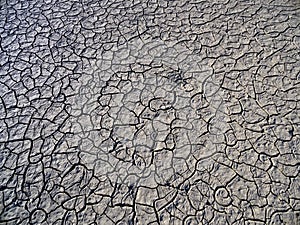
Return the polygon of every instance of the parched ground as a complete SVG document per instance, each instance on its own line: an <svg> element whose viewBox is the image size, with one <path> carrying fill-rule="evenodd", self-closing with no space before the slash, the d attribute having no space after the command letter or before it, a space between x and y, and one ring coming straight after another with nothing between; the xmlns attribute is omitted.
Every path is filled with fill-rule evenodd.
<svg viewBox="0 0 300 225"><path fill-rule="evenodd" d="M143 1L91 0L0 0L0 224L83 225L134 225L159 224L210 225L274 224L299 225L300 221L300 5L299 0L255 1L220 0L180 1L147 0Z"/></svg>

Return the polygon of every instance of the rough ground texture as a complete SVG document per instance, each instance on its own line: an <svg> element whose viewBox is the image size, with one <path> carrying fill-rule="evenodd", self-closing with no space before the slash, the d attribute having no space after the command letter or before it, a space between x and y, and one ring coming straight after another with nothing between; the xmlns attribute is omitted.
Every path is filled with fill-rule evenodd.
<svg viewBox="0 0 300 225"><path fill-rule="evenodd" d="M257 1L175 1L149 0L145 1L89 0L75 1L0 0L0 224L50 224L106 224L154 224L240 224L300 224L300 182L299 177L300 155L300 4L299 0Z"/></svg>

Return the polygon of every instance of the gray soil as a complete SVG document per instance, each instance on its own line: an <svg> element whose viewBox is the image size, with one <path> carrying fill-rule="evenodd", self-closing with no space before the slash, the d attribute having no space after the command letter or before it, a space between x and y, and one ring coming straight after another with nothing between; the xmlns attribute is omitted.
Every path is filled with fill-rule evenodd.
<svg viewBox="0 0 300 225"><path fill-rule="evenodd" d="M300 6L299 0L283 1L239 1L235 0L165 1L161 0L133 1L99 0L6 0L0 0L0 225L30 224L53 225L64 224L97 225L137 225L180 224L189 225L210 224L214 225L275 224L298 225L300 221Z"/></svg>

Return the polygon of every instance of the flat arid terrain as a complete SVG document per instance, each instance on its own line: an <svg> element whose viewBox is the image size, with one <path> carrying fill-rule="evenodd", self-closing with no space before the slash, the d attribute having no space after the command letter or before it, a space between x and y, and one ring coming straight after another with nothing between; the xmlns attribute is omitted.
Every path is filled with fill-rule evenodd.
<svg viewBox="0 0 300 225"><path fill-rule="evenodd" d="M0 225L226 225L300 225L300 0L295 0L201 0L197 1L169 0L0 0Z"/></svg>

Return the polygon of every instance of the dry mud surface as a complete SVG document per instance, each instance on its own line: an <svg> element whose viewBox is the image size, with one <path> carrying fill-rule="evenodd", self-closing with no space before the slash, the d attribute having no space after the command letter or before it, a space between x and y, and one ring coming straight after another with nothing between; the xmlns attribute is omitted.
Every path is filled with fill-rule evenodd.
<svg viewBox="0 0 300 225"><path fill-rule="evenodd" d="M254 224L279 224L298 225L300 221L300 182L299 177L300 149L300 4L299 0L285 1L205 1L171 1L153 0L141 1L87 0L75 1L0 0L0 224L48 224L117 225L172 224L227 224L231 225Z"/></svg>

